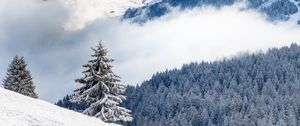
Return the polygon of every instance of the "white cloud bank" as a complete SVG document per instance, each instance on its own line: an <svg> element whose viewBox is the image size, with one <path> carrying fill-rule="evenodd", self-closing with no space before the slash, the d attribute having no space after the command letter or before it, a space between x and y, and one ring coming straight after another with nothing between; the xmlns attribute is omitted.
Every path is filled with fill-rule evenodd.
<svg viewBox="0 0 300 126"><path fill-rule="evenodd" d="M249 11L239 11L238 7L228 7L218 10L211 8L195 9L188 11L181 12L177 11L155 21L149 22L142 26L126 22L120 22L119 17L103 16L100 15L110 10L98 8L102 4L94 4L92 0L83 2L78 0L73 1L67 0L65 2L52 0L45 2L30 0L18 1L20 0L0 0L0 74L2 79L5 75L6 69L14 54L24 55L27 62L32 73L39 95L43 99L53 102L62 97L76 88L74 79L81 76L82 64L86 63L89 58L91 52L89 47L94 46L100 38L109 50L109 55L116 60L114 70L117 74L121 76L126 84L134 85L150 78L154 73L168 69L179 68L182 64L194 61L210 61L227 56L231 56L244 51L254 52L260 49L264 50L271 47L280 47L300 40L300 27L293 24L287 23L273 24L265 20L263 16L255 12ZM109 0L103 0L107 4L107 8L115 5L109 5Z"/></svg>
<svg viewBox="0 0 300 126"><path fill-rule="evenodd" d="M126 83L133 84L139 83L146 79L149 79L153 73L167 69L178 68L183 64L195 61L210 61L229 56L235 55L239 52L265 50L271 47L280 47L284 45L288 45L293 42L298 43L300 40L300 27L287 22L275 24L268 22L261 14L251 11L239 11L239 7L226 7L220 10L210 8L197 9L181 12L175 12L160 19L141 26L124 23L111 23L111 26L99 26L98 29L105 28L99 31L101 38L106 42L114 57L122 57L122 61L117 60L116 69Z"/></svg>
<svg viewBox="0 0 300 126"><path fill-rule="evenodd" d="M142 0L60 0L63 6L69 10L69 14L70 14L68 19L64 25L65 30L69 31L80 30L84 28L87 25L97 19L102 19L117 16L121 16L128 8L133 7L141 6L142 4Z"/></svg>

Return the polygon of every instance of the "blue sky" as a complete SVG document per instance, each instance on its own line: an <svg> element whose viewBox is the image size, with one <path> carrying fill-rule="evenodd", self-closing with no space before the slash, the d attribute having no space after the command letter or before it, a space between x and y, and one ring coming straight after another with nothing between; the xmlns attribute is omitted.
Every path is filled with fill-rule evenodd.
<svg viewBox="0 0 300 126"><path fill-rule="evenodd" d="M249 11L239 12L239 5L224 8L220 10L216 10L212 8L197 8L192 10L182 11L175 10L171 13L155 21L149 22L144 25L131 24L125 21L121 22L119 17L106 16L102 11L106 11L107 7L103 7L103 3L108 4L107 0L98 1L90 0L96 3L88 3L91 1L78 1L74 0L74 4L65 3L59 0L54 0L46 2L35 0L0 0L0 79L4 78L7 67L14 55L20 55L24 56L33 77L40 98L53 103L68 93L70 93L79 86L75 84L74 79L81 76L83 69L81 65L87 62L91 53L90 47L94 46L99 40L103 41L104 45L108 48L110 57L115 59L114 68L115 73L121 76L124 83L132 85L136 85L144 80L149 79L154 73L168 69L179 68L185 63L196 61L210 61L232 56L244 51L255 52L261 49L265 50L270 47L279 47L294 42L298 43L300 39L300 28L294 24L289 22L281 23L271 23L265 20L264 16L254 11Z"/></svg>

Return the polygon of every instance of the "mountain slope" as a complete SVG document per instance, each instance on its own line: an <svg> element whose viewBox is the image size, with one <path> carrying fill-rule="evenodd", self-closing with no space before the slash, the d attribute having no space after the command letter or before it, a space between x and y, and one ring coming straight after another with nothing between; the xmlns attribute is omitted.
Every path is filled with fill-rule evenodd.
<svg viewBox="0 0 300 126"><path fill-rule="evenodd" d="M56 106L47 102L31 98L2 88L0 88L0 125L3 126L108 126L113 124L104 123L100 120L96 118L91 117L72 111Z"/></svg>
<svg viewBox="0 0 300 126"><path fill-rule="evenodd" d="M246 7L240 10L249 9L253 9L258 11L266 15L269 20L272 21L278 20L281 21L286 21L290 19L291 18L293 18L293 22L300 20L300 17L294 17L298 15L298 11L300 6L300 1L298 0L160 0L162 1L154 2L150 3L143 6L142 7L130 8L126 11L123 17L125 19L127 19L135 23L143 23L160 17L163 16L172 11L172 8L179 8L183 10L186 9L190 9L198 7L208 6L212 6L218 8L225 6L230 6L234 4L235 3L243 1L246 5Z"/></svg>
<svg viewBox="0 0 300 126"><path fill-rule="evenodd" d="M191 9L197 7L201 7L207 5L213 6L216 7L228 6L234 4L235 2L235 0L208 0L210 1L204 0L160 0L162 1L158 1L147 4L141 7L131 8L128 9L123 16L124 19L129 19L133 22L138 23L143 23L149 20L152 20L158 18L167 14L172 11L172 8L178 7L182 9Z"/></svg>
<svg viewBox="0 0 300 126"><path fill-rule="evenodd" d="M300 45L293 44L289 47L275 48L269 49L266 53L246 54L240 56L213 62L192 63L184 66L180 69L168 70L164 72L155 74L151 79L144 82L139 86L135 87L129 87L126 92L127 100L123 102L125 107L132 110L134 121L125 125L136 126L147 126L149 125L162 126L239 126L243 125L250 126L270 126L274 125L279 126L284 126L288 125L293 126L300 125Z"/></svg>

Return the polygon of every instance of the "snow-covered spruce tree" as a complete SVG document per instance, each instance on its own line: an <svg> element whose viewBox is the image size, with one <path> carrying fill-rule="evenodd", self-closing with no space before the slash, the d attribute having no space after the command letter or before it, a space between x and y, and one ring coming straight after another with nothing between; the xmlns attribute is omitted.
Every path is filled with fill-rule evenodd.
<svg viewBox="0 0 300 126"><path fill-rule="evenodd" d="M26 69L27 64L26 64L24 59L23 57L15 56L8 68L6 77L3 82L3 87L6 89L13 90L11 91L17 92L21 94L35 98L39 98L38 97L34 90L35 90L35 86L33 84L32 78L30 73L29 70Z"/></svg>
<svg viewBox="0 0 300 126"><path fill-rule="evenodd" d="M84 77L74 80L79 83L84 85L80 88L74 91L77 92L77 97L74 98L73 101L81 102L85 102L91 106L84 110L83 113L88 115L97 117L104 121L108 122L125 121L131 121L132 119L131 115L131 111L125 108L118 106L122 101L126 99L126 97L122 95L126 89L125 85L121 83L120 77L116 75L112 72L112 65L109 64L114 61L106 56L108 52L103 46L101 42L95 48L91 48L94 52L92 56L92 60L91 60L86 64L82 66L87 69L83 73Z"/></svg>

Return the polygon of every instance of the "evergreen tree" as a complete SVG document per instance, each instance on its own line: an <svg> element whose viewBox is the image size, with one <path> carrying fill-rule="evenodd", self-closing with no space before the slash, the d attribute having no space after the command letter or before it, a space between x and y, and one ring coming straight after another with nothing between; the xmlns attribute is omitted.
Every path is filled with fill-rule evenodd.
<svg viewBox="0 0 300 126"><path fill-rule="evenodd" d="M84 77L74 80L78 83L83 84L83 86L74 91L78 93L74 100L80 102L85 102L90 106L82 112L82 113L99 118L106 122L125 121L131 121L132 119L131 115L131 111L118 105L127 98L121 94L126 90L126 86L121 83L120 77L114 74L112 70L112 65L109 64L114 61L106 56L108 52L103 46L101 42L95 48L91 48L94 52L92 56L93 59L83 66L87 70L83 71Z"/></svg>
<svg viewBox="0 0 300 126"><path fill-rule="evenodd" d="M6 89L13 90L11 91L17 92L21 94L35 98L39 98L38 97L34 90L35 90L35 86L33 84L32 78L30 73L29 70L26 69L27 64L25 62L23 57L21 57L15 56L13 60L9 66L6 75L7 73L7 75L3 82L3 87Z"/></svg>

